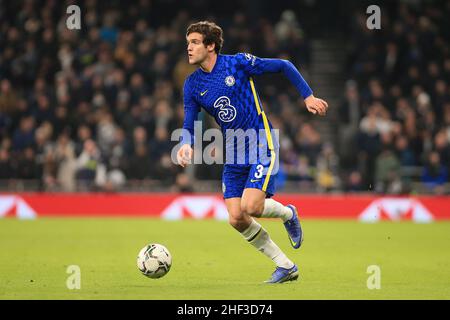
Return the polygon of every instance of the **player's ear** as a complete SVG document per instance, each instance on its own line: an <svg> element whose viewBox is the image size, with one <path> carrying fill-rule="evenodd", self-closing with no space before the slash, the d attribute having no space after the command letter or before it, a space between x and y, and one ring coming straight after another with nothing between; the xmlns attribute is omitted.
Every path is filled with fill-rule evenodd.
<svg viewBox="0 0 450 320"><path fill-rule="evenodd" d="M215 44L214 42L211 44L207 45L207 48L208 52L212 52L215 51Z"/></svg>

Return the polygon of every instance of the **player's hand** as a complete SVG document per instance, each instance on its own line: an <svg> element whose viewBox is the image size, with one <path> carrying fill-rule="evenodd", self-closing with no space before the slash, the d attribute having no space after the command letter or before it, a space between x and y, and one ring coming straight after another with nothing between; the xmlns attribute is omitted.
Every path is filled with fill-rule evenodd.
<svg viewBox="0 0 450 320"><path fill-rule="evenodd" d="M309 112L323 116L326 114L328 107L328 103L325 101L319 98L317 98L312 95L311 95L305 99L306 108L307 108Z"/></svg>
<svg viewBox="0 0 450 320"><path fill-rule="evenodd" d="M188 144L184 144L179 150L177 153L177 158L178 164L184 168L187 164L191 163L192 155L193 155L193 151L192 147Z"/></svg>

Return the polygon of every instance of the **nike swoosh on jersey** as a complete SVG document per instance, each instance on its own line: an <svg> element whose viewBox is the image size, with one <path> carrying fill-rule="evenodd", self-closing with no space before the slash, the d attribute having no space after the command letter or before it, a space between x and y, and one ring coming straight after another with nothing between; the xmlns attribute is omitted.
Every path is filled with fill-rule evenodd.
<svg viewBox="0 0 450 320"><path fill-rule="evenodd" d="M207 92L208 90L205 91L200 93L201 96L204 96Z"/></svg>
<svg viewBox="0 0 450 320"><path fill-rule="evenodd" d="M251 180L252 183L257 182L262 180L260 179L255 179L257 180L251 179Z"/></svg>

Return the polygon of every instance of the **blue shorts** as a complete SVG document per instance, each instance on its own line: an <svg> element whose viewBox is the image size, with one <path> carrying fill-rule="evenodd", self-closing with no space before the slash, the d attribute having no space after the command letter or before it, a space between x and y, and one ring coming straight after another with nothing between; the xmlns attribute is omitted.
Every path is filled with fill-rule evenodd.
<svg viewBox="0 0 450 320"><path fill-rule="evenodd" d="M237 197L242 197L244 189L249 188L254 188L259 189L265 192L268 199L275 194L275 175L271 173L274 171L269 169L271 164L265 165L258 163L258 164L246 165L237 165L225 164L224 167L222 177L222 188L225 199Z"/></svg>

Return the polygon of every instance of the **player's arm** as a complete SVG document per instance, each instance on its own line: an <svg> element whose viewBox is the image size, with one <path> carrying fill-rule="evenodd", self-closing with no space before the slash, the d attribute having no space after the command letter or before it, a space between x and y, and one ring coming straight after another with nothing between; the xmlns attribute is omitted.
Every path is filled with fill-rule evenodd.
<svg viewBox="0 0 450 320"><path fill-rule="evenodd" d="M297 89L304 99L308 111L314 114L325 115L328 107L327 101L314 97L312 90L299 71L290 61L281 59L276 59L260 58L247 53L246 54L240 53L236 56L240 65L248 75L257 75L265 73L278 73L282 72Z"/></svg>
<svg viewBox="0 0 450 320"><path fill-rule="evenodd" d="M186 79L184 87L184 112L185 114L183 126L183 133L181 138L181 142L182 146L177 153L177 158L178 164L184 167L190 163L193 155L193 151L192 146L194 143L195 138L194 133L194 126L195 122L198 118L198 114L200 110L200 107L197 102L193 99L192 90L191 86L188 79Z"/></svg>

